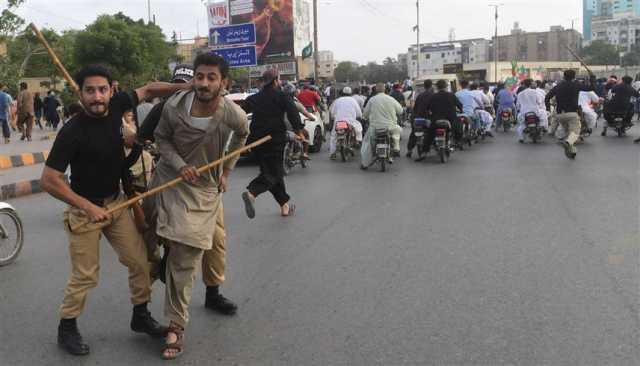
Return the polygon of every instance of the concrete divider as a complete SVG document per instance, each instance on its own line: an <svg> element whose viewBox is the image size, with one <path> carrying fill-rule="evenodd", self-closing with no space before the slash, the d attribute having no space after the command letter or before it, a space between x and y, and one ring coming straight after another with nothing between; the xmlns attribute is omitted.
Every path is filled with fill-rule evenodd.
<svg viewBox="0 0 640 366"><path fill-rule="evenodd" d="M44 151L42 152L30 153L26 153L18 155L6 156L8 155L0 155L0 169L7 169L15 167L25 166L43 163L45 162L49 154L49 151Z"/></svg>
<svg viewBox="0 0 640 366"><path fill-rule="evenodd" d="M41 188L39 179L33 179L35 180L30 180L18 182L0 186L0 201L2 201L34 194L43 192L42 188ZM66 174L64 179L68 180L68 176Z"/></svg>

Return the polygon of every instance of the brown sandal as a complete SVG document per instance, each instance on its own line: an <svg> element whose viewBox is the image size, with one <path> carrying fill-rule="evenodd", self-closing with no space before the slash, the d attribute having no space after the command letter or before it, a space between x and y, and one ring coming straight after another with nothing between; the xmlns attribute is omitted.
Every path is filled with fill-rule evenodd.
<svg viewBox="0 0 640 366"><path fill-rule="evenodd" d="M175 334L177 339L174 343L164 344L162 357L165 360L173 360L179 357L183 353L184 347L183 343L184 337L184 328L177 325L172 322L169 327L167 334L171 333ZM177 351L172 355L167 357L166 353L168 350Z"/></svg>

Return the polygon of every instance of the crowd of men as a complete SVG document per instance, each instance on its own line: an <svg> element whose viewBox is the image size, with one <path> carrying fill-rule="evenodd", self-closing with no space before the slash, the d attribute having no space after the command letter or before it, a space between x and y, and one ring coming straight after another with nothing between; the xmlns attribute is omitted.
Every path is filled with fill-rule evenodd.
<svg viewBox="0 0 640 366"><path fill-rule="evenodd" d="M76 109L80 106L77 104L64 108L62 103L54 91L51 89L43 99L39 92L32 93L29 89L27 83L23 82L20 85L20 90L18 94L14 96L10 94L6 85L0 83L0 122L2 129L2 133L5 144L10 143L12 132L17 132L21 135L20 140L25 141L32 141L32 129L37 125L42 130L47 128L56 131L61 121L69 117L70 109Z"/></svg>
<svg viewBox="0 0 640 366"><path fill-rule="evenodd" d="M58 344L71 354L85 355L90 352L79 331L77 320L83 312L89 291L97 285L99 266L99 241L103 234L116 252L121 263L128 269L132 308L130 327L133 331L166 338L161 357L168 360L178 358L183 352L196 271L200 266L206 290L205 307L228 316L235 314L238 306L221 294L220 287L225 281L226 254L225 229L222 198L238 158L226 158L223 164L205 171L197 168L219 159L249 143L270 137L268 141L254 148L260 172L242 194L245 212L251 220L256 217L255 202L263 193L271 192L283 218L294 215L296 207L287 191L284 178L283 153L290 131L301 141L308 140L301 114L310 120L328 113L331 121L347 121L361 150L361 168L366 170L372 158L372 130L385 129L390 132L394 157L400 156L400 137L404 123L418 118L449 121L454 136L460 134L459 117L464 114L490 133L494 123L500 123L500 112L507 109L516 111L520 125L516 134L522 143L522 120L527 113L536 113L543 127L554 135L560 124L565 132L561 140L568 158L576 158L575 144L580 136L579 110L590 126L597 120L596 107L607 97L605 115L623 110L630 121L632 115L631 98L640 96L626 76L619 83L612 77L604 83L594 80L576 81L573 70L565 71L564 80L554 85L525 80L516 88L500 84L493 89L486 82L472 83L462 80L457 91L450 82L425 80L422 93L415 93L412 85L402 84L336 88L330 85L323 92L313 84L282 83L276 70L268 69L261 77L261 90L247 98L242 108L226 96L230 84L228 63L220 56L203 54L197 57L192 65L178 65L171 83L153 82L132 91L122 92L107 68L95 65L84 66L75 76L81 103L70 109L70 116L57 135L42 174L41 185L45 191L69 205L61 215L69 243L71 271L59 312ZM23 140L31 141L31 130L36 122L41 128L42 106L47 121L57 128L54 117L22 83L16 113ZM164 315L170 322L164 327L152 317L147 307L151 297L151 286L157 279L165 283ZM131 209L111 210L139 192L163 186L176 177L182 177L181 182L133 205ZM12 101L6 93L0 93L0 119L6 139ZM331 158L336 158L336 131L333 123L329 151ZM417 142L412 132L408 142L407 157L412 157ZM424 151L428 152L434 137L433 126L425 137ZM69 184L64 176L69 167L71 173ZM153 145L155 160L148 152Z"/></svg>

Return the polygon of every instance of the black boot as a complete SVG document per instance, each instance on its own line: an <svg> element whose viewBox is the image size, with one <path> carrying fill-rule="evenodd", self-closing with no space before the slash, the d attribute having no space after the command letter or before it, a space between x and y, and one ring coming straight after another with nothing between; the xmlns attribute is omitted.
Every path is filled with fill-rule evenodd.
<svg viewBox="0 0 640 366"><path fill-rule="evenodd" d="M167 335L168 328L159 324L151 315L147 308L147 303L134 306L130 327L134 332L145 333L153 337L163 337Z"/></svg>
<svg viewBox="0 0 640 366"><path fill-rule="evenodd" d="M235 315L237 311L237 305L219 293L219 286L208 286L206 292L205 307L215 311L221 314L231 316Z"/></svg>
<svg viewBox="0 0 640 366"><path fill-rule="evenodd" d="M90 350L89 346L84 343L77 327L76 318L70 319L61 319L58 329L58 344L68 352L73 355L85 355L89 354Z"/></svg>

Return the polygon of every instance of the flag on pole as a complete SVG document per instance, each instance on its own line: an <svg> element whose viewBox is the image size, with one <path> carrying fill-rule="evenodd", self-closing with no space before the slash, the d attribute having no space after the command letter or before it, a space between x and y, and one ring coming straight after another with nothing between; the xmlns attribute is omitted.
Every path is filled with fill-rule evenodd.
<svg viewBox="0 0 640 366"><path fill-rule="evenodd" d="M302 51L302 59L305 59L311 57L313 54L313 44L311 41Z"/></svg>

